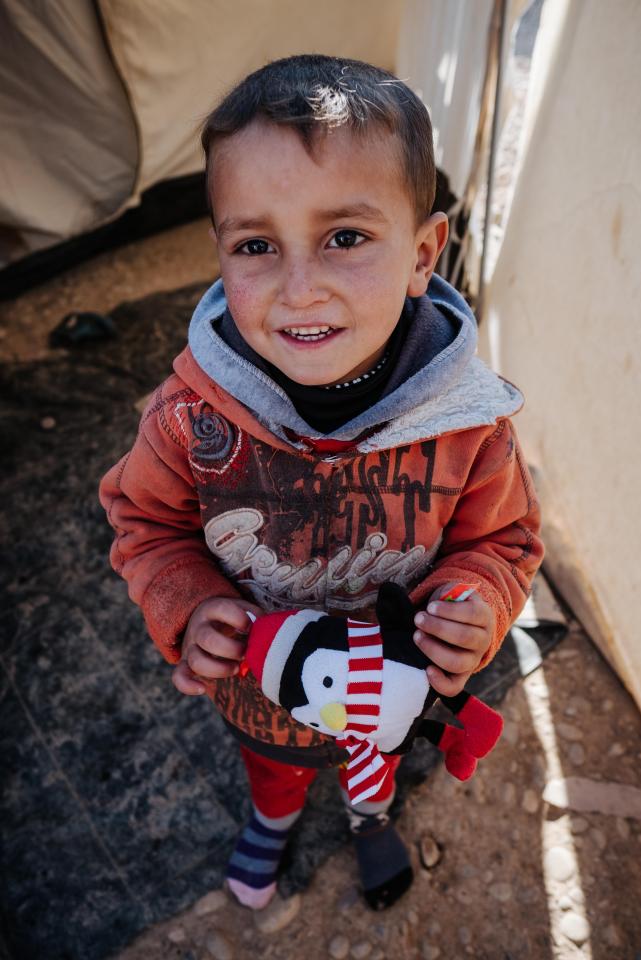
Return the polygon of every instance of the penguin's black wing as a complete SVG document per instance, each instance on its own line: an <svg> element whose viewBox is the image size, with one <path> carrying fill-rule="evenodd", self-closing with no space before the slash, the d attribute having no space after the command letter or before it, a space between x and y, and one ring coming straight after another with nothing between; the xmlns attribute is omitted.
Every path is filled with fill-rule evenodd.
<svg viewBox="0 0 641 960"><path fill-rule="evenodd" d="M414 619L414 609L405 590L394 582L386 581L380 586L377 600L376 611L381 633L384 658L422 669L426 669L430 662L415 644L413 634L415 630Z"/></svg>
<svg viewBox="0 0 641 960"><path fill-rule="evenodd" d="M382 636L383 656L385 660L392 660L419 669L425 670L431 662L415 643L412 634L405 631L386 631Z"/></svg>
<svg viewBox="0 0 641 960"><path fill-rule="evenodd" d="M377 619L382 631L389 628L414 631L414 609L407 593L401 586L391 581L385 581L379 588L376 605L376 611Z"/></svg>

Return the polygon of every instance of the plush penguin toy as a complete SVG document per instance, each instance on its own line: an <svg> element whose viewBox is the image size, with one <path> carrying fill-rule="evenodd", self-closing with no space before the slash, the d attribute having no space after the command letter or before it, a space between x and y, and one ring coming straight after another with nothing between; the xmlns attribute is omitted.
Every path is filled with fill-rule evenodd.
<svg viewBox="0 0 641 960"><path fill-rule="evenodd" d="M251 629L241 675L251 671L267 698L287 709L294 719L334 738L348 752L348 790L351 803L357 803L377 793L388 771L380 754L401 754L409 751L416 736L424 736L445 754L446 769L458 779L466 780L473 774L478 760L494 748L503 726L500 715L465 690L453 698L441 696L429 684L426 669L430 662L414 643L414 609L404 589L389 581L380 586L376 608L378 624L329 615L309 609L271 613L256 619ZM423 718L438 698L457 717L462 727ZM460 599L474 590L466 585L451 598Z"/></svg>

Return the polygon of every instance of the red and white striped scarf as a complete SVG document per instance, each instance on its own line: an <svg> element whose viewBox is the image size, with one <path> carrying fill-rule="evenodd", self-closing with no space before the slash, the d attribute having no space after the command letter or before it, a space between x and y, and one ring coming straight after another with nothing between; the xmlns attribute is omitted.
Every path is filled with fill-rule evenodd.
<svg viewBox="0 0 641 960"><path fill-rule="evenodd" d="M377 730L380 717L383 669L383 648L378 625L347 618L349 651L347 696L346 701L347 725L341 736L336 738L338 744L346 749L350 757L347 763L347 778L349 800L352 805L365 800L379 791L388 773L388 767L375 744L367 737Z"/></svg>

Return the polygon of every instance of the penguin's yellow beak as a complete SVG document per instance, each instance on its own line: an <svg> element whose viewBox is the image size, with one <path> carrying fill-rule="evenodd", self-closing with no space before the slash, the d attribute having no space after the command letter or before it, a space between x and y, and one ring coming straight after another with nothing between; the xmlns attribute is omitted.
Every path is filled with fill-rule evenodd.
<svg viewBox="0 0 641 960"><path fill-rule="evenodd" d="M323 706L320 711L320 716L324 724L332 730L337 731L343 731L347 725L347 713L344 704L333 702Z"/></svg>

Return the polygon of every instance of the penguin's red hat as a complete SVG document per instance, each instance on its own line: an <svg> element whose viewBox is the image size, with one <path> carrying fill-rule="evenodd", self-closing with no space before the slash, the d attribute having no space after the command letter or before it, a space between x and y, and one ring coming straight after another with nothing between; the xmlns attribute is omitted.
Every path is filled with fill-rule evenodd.
<svg viewBox="0 0 641 960"><path fill-rule="evenodd" d="M276 704L280 704L280 689L282 674L288 659L304 627L308 624L326 615L322 611L307 610L292 610L267 614L258 618L253 624L249 634L245 658L246 670L241 669L241 673L246 673L248 668L255 677L266 697Z"/></svg>

